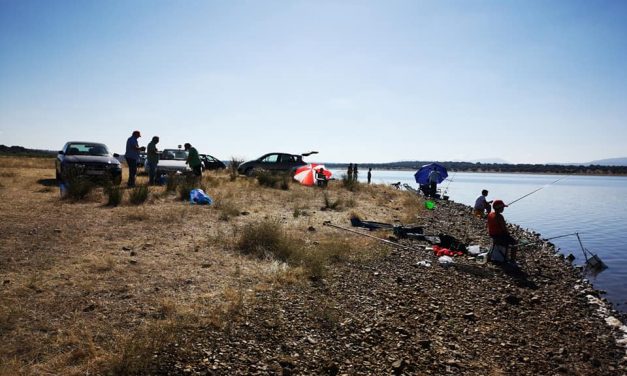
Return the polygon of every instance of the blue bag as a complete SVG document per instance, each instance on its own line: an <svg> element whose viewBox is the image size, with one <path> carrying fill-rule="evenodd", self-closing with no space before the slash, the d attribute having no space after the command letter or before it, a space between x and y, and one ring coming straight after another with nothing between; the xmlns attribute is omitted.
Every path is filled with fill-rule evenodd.
<svg viewBox="0 0 627 376"><path fill-rule="evenodd" d="M212 203L212 199L201 189L194 189L190 191L190 204L211 205Z"/></svg>

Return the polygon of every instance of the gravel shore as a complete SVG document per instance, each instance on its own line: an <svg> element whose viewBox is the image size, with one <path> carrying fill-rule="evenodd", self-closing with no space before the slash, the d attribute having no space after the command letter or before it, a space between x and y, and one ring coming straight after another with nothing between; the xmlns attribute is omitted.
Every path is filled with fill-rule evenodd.
<svg viewBox="0 0 627 376"><path fill-rule="evenodd" d="M624 375L626 370L625 331L618 316L588 283L578 270L557 254L551 244L539 243L519 253L520 269L489 264L481 265L468 256L455 257L455 263L447 267L440 266L432 252L422 249L429 244L416 241L399 240L415 249L393 248L386 256L367 263L345 263L334 265L325 279L295 284L286 284L266 292L255 292L255 305L235 314L226 328L194 328L183 333L185 345L174 344L154 356L154 368L150 373L173 374L329 374L384 374L545 375ZM435 210L425 212L420 220L427 233L451 235L469 244L489 245L484 220L473 217L470 208L453 202L439 201ZM538 241L540 236L511 225L516 238ZM319 225L310 230L322 232L342 231ZM387 238L392 232L377 231L368 233ZM433 266L417 266L421 260L429 260Z"/></svg>

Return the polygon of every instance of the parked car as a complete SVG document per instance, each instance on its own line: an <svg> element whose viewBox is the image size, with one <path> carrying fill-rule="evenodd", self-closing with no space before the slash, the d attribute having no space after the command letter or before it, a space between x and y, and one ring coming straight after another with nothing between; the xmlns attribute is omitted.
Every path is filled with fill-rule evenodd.
<svg viewBox="0 0 627 376"><path fill-rule="evenodd" d="M161 152L159 161L157 165L156 172L158 176L165 174L169 175L178 173L181 174L188 174L192 171L190 167L186 164L186 160L188 156L188 152L184 150L180 149L165 149Z"/></svg>
<svg viewBox="0 0 627 376"><path fill-rule="evenodd" d="M72 177L86 177L93 180L110 181L117 186L121 183L122 175L122 169L121 164L117 158L119 155L110 153L106 145L100 143L72 141L65 144L62 150L59 151L55 162L56 172L56 178L58 183L65 181Z"/></svg>
<svg viewBox="0 0 627 376"><path fill-rule="evenodd" d="M311 151L311 152L300 154L301 155L276 152L266 154L255 160L244 162L238 168L238 173L250 176L254 175L258 170L266 170L272 172L287 172L292 173L299 167L307 164L302 158L313 154L317 154L317 151Z"/></svg>
<svg viewBox="0 0 627 376"><path fill-rule="evenodd" d="M140 152L139 154L139 158L137 161L137 167L144 167L146 163L147 157L147 153L145 152Z"/></svg>
<svg viewBox="0 0 627 376"><path fill-rule="evenodd" d="M225 169L226 165L221 161L214 157L210 155L204 154L199 154L199 156L203 164L203 169L206 170L210 170Z"/></svg>

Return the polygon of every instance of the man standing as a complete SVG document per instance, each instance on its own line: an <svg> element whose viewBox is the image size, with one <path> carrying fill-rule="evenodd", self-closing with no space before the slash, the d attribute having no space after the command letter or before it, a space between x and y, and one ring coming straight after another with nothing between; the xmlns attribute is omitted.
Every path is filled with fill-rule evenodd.
<svg viewBox="0 0 627 376"><path fill-rule="evenodd" d="M430 172L428 176L429 186L430 195L431 197L435 197L437 192L437 185L439 181L440 176L441 176L440 172L435 168L437 167L433 167L432 171Z"/></svg>
<svg viewBox="0 0 627 376"><path fill-rule="evenodd" d="M367 184L370 184L371 182L372 172L371 174L372 168L369 168L367 175Z"/></svg>
<svg viewBox="0 0 627 376"><path fill-rule="evenodd" d="M159 137L154 135L151 141L147 147L147 160L149 176L149 184L156 184L156 173L157 167L159 160L159 153L156 145L159 143Z"/></svg>
<svg viewBox="0 0 627 376"><path fill-rule="evenodd" d="M140 131L136 130L132 132L132 136L127 139L125 157L129 170L129 174L127 186L130 187L135 187L135 180L137 172L137 161L139 160L140 154L139 156L140 151L144 151L146 149L143 147L139 147L138 140L141 136Z"/></svg>
<svg viewBox="0 0 627 376"><path fill-rule="evenodd" d="M488 213L488 215L491 211L491 206L492 200L488 201L487 202L486 198L488 194L488 190L482 190L481 195L476 199L474 207L474 215L480 218L483 217L484 213Z"/></svg>
<svg viewBox="0 0 627 376"><path fill-rule="evenodd" d="M200 177L202 176L202 163L199 156L198 151L193 147L192 147L190 143L185 143L184 147L187 152L188 150L188 156L186 162L190 167L192 169L195 176Z"/></svg>
<svg viewBox="0 0 627 376"><path fill-rule="evenodd" d="M517 240L515 239L509 234L506 223L502 214L501 214L506 206L502 200L495 200L493 204L494 211L488 214L487 223L489 236L493 239L493 243L500 246L507 247L517 244ZM515 248L510 249L509 261L515 262L516 254Z"/></svg>

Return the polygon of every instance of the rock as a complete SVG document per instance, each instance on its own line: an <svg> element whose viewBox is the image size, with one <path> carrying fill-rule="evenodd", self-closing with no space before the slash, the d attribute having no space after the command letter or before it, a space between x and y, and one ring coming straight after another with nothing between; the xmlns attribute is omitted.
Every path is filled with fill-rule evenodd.
<svg viewBox="0 0 627 376"><path fill-rule="evenodd" d="M122 249L122 250L126 251L130 251L131 249L131 248L127 246L123 246Z"/></svg>
<svg viewBox="0 0 627 376"><path fill-rule="evenodd" d="M505 299L505 300L508 304L515 305L519 305L522 300L522 299L514 295L508 295Z"/></svg>
<svg viewBox="0 0 627 376"><path fill-rule="evenodd" d="M463 315L463 318L470 321L474 321L476 318L474 312L468 312Z"/></svg>
<svg viewBox="0 0 627 376"><path fill-rule="evenodd" d="M428 339L424 339L426 340L419 340L418 343L423 349L430 349L432 345L432 341Z"/></svg>
<svg viewBox="0 0 627 376"><path fill-rule="evenodd" d="M137 254L135 251L131 251L130 254L131 257L134 256L138 255Z"/></svg>
<svg viewBox="0 0 627 376"><path fill-rule="evenodd" d="M134 265L138 263L138 261L134 259L132 259L128 262L133 265Z"/></svg>
<svg viewBox="0 0 627 376"><path fill-rule="evenodd" d="M57 228L55 228L54 231L56 233L60 233L63 231L61 229Z"/></svg>
<svg viewBox="0 0 627 376"><path fill-rule="evenodd" d="M308 229L308 231L313 232L315 232L316 231L315 227L311 226L309 226Z"/></svg>
<svg viewBox="0 0 627 376"><path fill-rule="evenodd" d="M85 312L90 312L95 310L96 309L96 305L93 303L90 304L84 308L83 309L82 311Z"/></svg>

